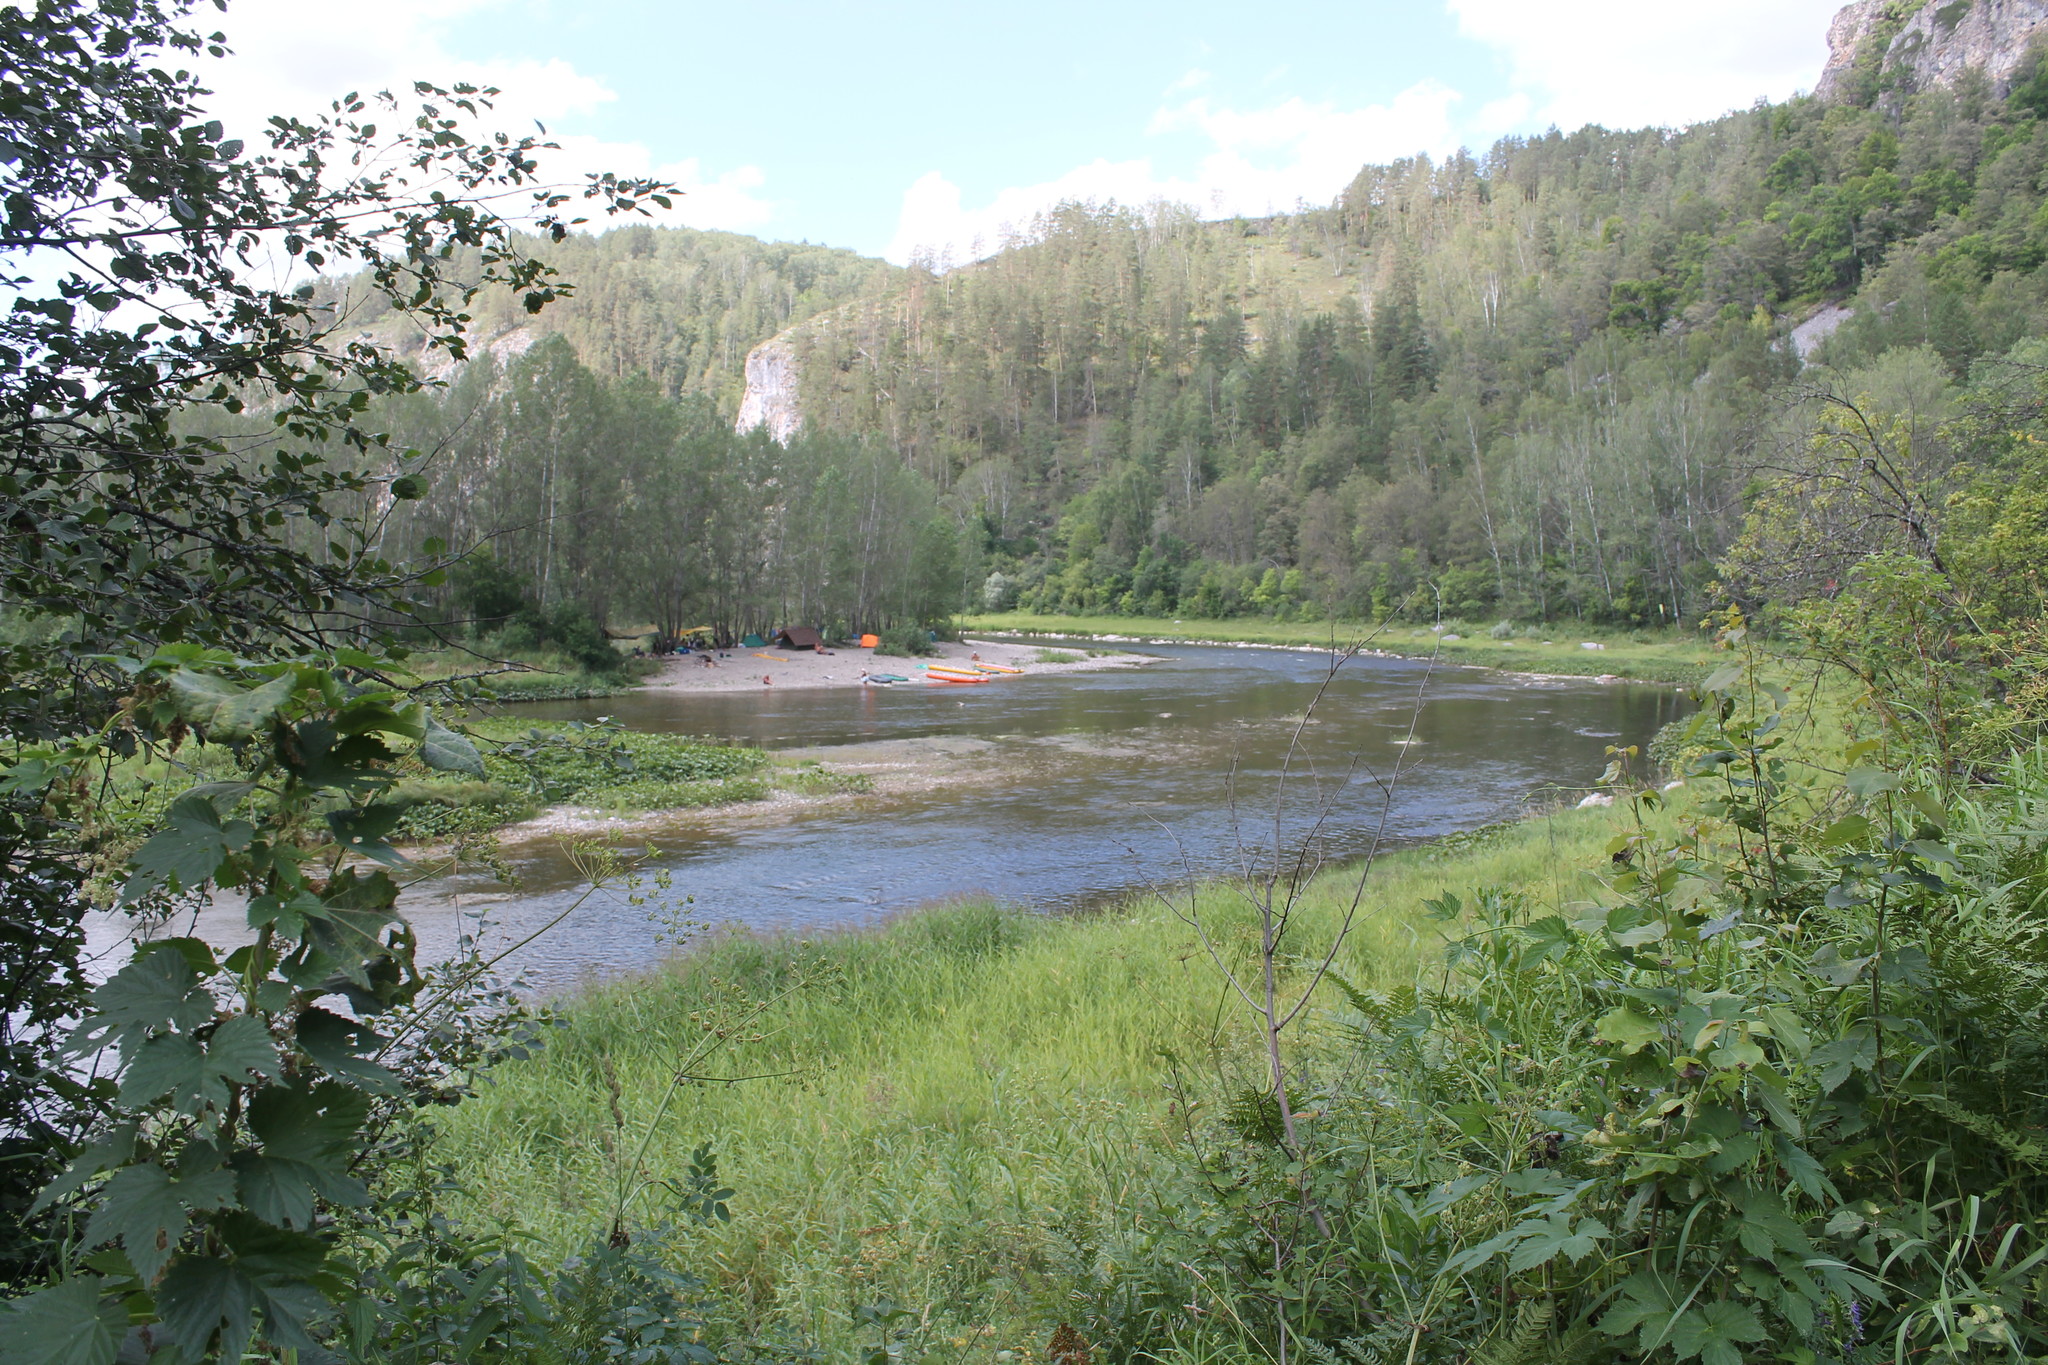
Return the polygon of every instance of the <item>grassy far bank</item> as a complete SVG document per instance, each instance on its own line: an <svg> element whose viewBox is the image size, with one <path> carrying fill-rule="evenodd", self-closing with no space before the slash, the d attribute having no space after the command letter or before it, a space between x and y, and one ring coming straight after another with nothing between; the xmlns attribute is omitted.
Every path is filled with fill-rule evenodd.
<svg viewBox="0 0 2048 1365"><path fill-rule="evenodd" d="M483 695L505 702L598 698L632 691L654 667L653 661L621 655L617 670L596 673L565 655L543 651L499 651L479 646L476 651L448 648L415 651L406 658L405 667L418 681L430 683L472 678Z"/></svg>
<svg viewBox="0 0 2048 1365"><path fill-rule="evenodd" d="M1425 656L1437 651L1449 662L1518 671L1589 677L1606 675L1679 684L1697 683L1713 667L1710 637L1701 631L1624 631L1562 623L1541 627L1518 627L1511 638L1493 639L1488 624L1447 623L1441 635L1428 627L1396 621L1377 628L1354 622L1280 622L1259 618L1206 620L1103 616L1049 616L1020 612L962 616L957 624L964 633L1011 633L1065 637L1212 641L1294 647L1344 645L1372 636L1370 648L1407 656ZM1583 648L1586 642L1602 645L1597 651Z"/></svg>
<svg viewBox="0 0 2048 1365"><path fill-rule="evenodd" d="M1176 1071L1210 1093L1250 1083L1247 1022L1187 926L1153 898L1110 913L1050 920L973 902L810 943L733 938L711 942L646 978L601 987L576 1001L538 1059L497 1069L479 1096L446 1114L437 1155L453 1163L468 1219L519 1228L559 1255L603 1234L633 1152L647 1140L644 1178L685 1188L694 1148L712 1142L735 1194L732 1223L685 1230L674 1254L737 1311L736 1333L792 1327L839 1360L873 1338L850 1314L885 1297L915 1313L906 1355L965 1361L1038 1358L1055 1323L1084 1320L1109 1268L1138 1259L1163 1220L1193 1215L1168 1084ZM1439 929L1419 914L1425 898L1497 884L1519 886L1557 907L1587 900L1594 887L1584 876L1618 826L1616 811L1567 811L1385 859L1371 872L1365 910L1340 967L1357 987L1396 986L1441 949ZM665 1122L657 1119L670 1076L735 996L764 997L806 973L817 982L776 1007L701 1073L785 1078L684 1088ZM1249 951L1251 920L1228 889L1202 890L1199 909L1233 955ZM1342 874L1319 879L1307 898L1303 951L1332 930L1353 884ZM630 1212L643 1226L661 1222L670 1198L658 1186Z"/></svg>

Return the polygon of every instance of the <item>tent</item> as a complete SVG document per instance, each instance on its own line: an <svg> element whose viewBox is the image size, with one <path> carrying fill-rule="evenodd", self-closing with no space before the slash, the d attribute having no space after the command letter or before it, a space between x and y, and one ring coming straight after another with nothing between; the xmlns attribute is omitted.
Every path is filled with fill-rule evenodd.
<svg viewBox="0 0 2048 1365"><path fill-rule="evenodd" d="M824 643L819 631L813 628L800 626L785 628L777 632L774 642L779 646L793 649L822 651Z"/></svg>
<svg viewBox="0 0 2048 1365"><path fill-rule="evenodd" d="M743 647L756 648L766 647L768 642L756 633L749 633L740 642Z"/></svg>

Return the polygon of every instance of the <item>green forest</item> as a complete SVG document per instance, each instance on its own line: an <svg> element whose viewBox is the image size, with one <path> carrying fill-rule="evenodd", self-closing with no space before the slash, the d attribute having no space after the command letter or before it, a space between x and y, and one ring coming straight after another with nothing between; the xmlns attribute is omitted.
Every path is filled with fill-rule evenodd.
<svg viewBox="0 0 2048 1365"><path fill-rule="evenodd" d="M1857 1365L2048 1361L2048 608L2048 54L1915 92L1879 57L1926 5L1886 0L1842 98L1765 104L1681 131L1584 129L1361 171L1331 207L1256 222L1108 205L1062 207L996 257L948 272L645 222L679 192L656 177L543 178L548 136L496 133L487 88L423 84L233 130L187 66L226 45L198 0L36 0L0 11L0 518L0 1365L1626 1365ZM497 829L530 816L664 812L830 795L846 821L890 819L865 778L796 755L595 719L535 723L491 674L549 654L624 688L635 638L791 625L929 635L995 611L1038 628L1162 616L1241 640L1330 639L1327 672L1292 707L1270 845L1240 835L1236 871L1067 915L970 894L846 932L710 932L649 825L560 826L570 882L528 944L595 904L663 947L646 969L537 999L477 927L432 961L406 898L451 871L491 879L464 913L526 894ZM1435 652L1456 622L1499 643L1491 663L1633 638L1690 707L1647 742L1580 729L1605 771L1515 820L1341 859L1284 817L1358 777L1316 712L1373 646ZM738 431L750 351L780 336L797 432Z"/></svg>
<svg viewBox="0 0 2048 1365"><path fill-rule="evenodd" d="M560 335L574 352L516 350L389 420L407 442L449 468L392 533L467 547L501 536L539 595L572 597L602 622L705 620L745 630L797 619L847 630L974 611L1372 621L1423 588L1454 618L1655 627L1694 620L1708 605L1760 474L1808 468L1852 407L1880 442L1903 421L1920 490L1936 513L2011 457L2012 411L2044 319L2048 78L2033 76L2000 99L1980 80L1862 107L1800 99L1673 132L1585 130L1503 141L1482 156L1365 167L1331 208L1276 219L1204 222L1182 209L1071 205L1043 217L1021 245L940 277L823 250L645 227L567 239L558 257L579 291L529 326L507 298L476 309L479 337ZM721 436L738 410L747 348L793 324L794 393L805 435L785 452ZM677 464L763 492L752 508L709 499L759 541L739 573L732 540L651 491L646 470L672 448ZM784 505L770 491L827 466L847 508ZM619 597L618 556L660 561L658 590ZM1754 559L1735 589L1759 604L1780 588ZM823 597L814 555L840 567Z"/></svg>

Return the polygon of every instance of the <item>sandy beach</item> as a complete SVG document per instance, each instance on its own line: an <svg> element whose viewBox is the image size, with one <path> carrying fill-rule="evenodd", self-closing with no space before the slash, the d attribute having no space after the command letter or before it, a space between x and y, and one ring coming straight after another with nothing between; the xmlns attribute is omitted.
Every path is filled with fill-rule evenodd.
<svg viewBox="0 0 2048 1365"><path fill-rule="evenodd" d="M649 677L642 690L702 692L759 691L765 689L866 687L861 674L890 673L910 678L896 687L926 687L924 667L929 664L965 665L976 661L1016 668L1027 674L1060 673L1140 666L1151 661L1146 656L1114 652L1090 658L1086 644L1073 648L972 639L960 643L940 642L934 656L913 659L856 647L842 647L824 654L771 647L760 649L737 648L715 655L715 666L706 666L698 654L666 659L660 672ZM1039 654L1049 648L1074 657L1072 662L1040 662Z"/></svg>

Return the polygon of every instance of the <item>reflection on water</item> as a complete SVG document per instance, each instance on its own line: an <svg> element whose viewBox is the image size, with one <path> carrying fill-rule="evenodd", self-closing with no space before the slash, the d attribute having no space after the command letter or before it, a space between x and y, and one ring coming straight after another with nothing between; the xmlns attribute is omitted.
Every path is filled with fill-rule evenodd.
<svg viewBox="0 0 2048 1365"><path fill-rule="evenodd" d="M974 689L775 691L705 695L659 693L518 708L538 720L609 715L636 729L707 735L831 761L937 763L940 782L771 817L691 818L630 835L698 920L803 932L872 923L896 910L952 896L986 894L1049 911L1076 908L1163 882L1238 866L1241 849L1272 842L1275 790L1297 734L1281 822L1297 836L1320 811L1330 856L1362 853L1378 831L1401 843L1513 816L1534 793L1588 785L1602 769L1607 744L1644 743L1685 704L1671 688L1532 681L1405 660L1360 658L1345 666L1305 725L1302 718L1327 670L1326 657L1297 651L1149 645L1161 661L1141 669L1017 677ZM512 850L524 885L514 893L483 875L457 877L410 893L403 906L420 929L424 956L448 947L463 913L489 916L488 940L510 944L571 906L587 887L560 848L537 843ZM593 896L515 959L528 983L541 991L651 965L666 951L646 908L609 893Z"/></svg>

